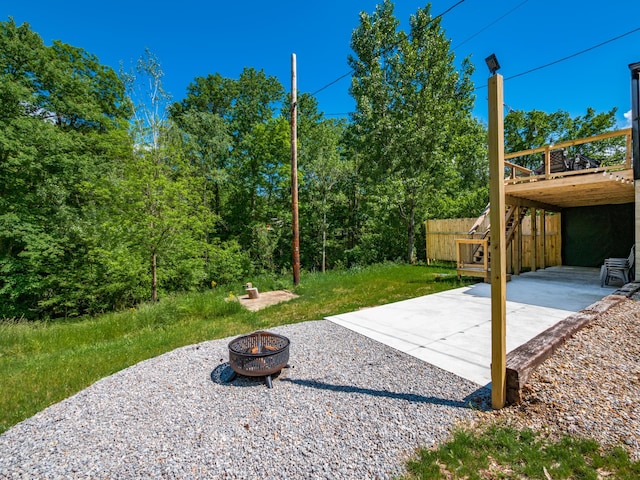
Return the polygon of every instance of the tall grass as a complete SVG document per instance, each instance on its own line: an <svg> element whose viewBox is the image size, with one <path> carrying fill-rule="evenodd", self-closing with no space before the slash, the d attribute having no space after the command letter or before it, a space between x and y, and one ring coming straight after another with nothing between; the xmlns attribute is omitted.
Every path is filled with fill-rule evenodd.
<svg viewBox="0 0 640 480"><path fill-rule="evenodd" d="M136 363L182 346L218 338L223 338L283 324L317 319L363 307L382 304L453 288L462 284L455 280L454 270L445 265L428 267L391 264L385 264L361 269L326 273L303 273L300 284L294 291L301 296L293 301L276 305L257 312L249 312L236 301L228 301L243 292L240 286L199 293L190 293L167 298L154 305L146 304L130 310L71 320L40 322L0 321L0 433L46 407L75 393L104 377ZM264 291L274 287L293 289L287 277L247 279Z"/></svg>
<svg viewBox="0 0 640 480"><path fill-rule="evenodd" d="M227 302L222 294L210 293L190 294L168 299L155 305L144 305L132 310L72 321L44 322L4 322L0 324L0 431L4 431L12 425L49 405L73 394L101 378L140 361L190 343L232 334L241 329L251 329L256 321L255 316L246 311L236 302Z"/></svg>
<svg viewBox="0 0 640 480"><path fill-rule="evenodd" d="M282 323L312 320L372 306L385 304L434 293L458 287L470 283L457 281L453 267L447 264L438 264L426 267L420 266L400 265L390 263L327 273L306 273L296 291L301 297L298 301L280 305L276 308L260 312L261 317Z"/></svg>

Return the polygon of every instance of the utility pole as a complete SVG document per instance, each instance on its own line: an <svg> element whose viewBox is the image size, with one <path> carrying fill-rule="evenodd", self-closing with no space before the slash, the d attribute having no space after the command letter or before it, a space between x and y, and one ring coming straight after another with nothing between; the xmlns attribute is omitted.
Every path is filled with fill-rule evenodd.
<svg viewBox="0 0 640 480"><path fill-rule="evenodd" d="M296 55L292 53L291 60L291 66L292 70L291 77L291 107L290 111L291 121L291 184L292 206L292 244L293 256L292 260L293 266L293 283L295 287L300 284L300 262L299 239L298 195L297 168L297 88Z"/></svg>

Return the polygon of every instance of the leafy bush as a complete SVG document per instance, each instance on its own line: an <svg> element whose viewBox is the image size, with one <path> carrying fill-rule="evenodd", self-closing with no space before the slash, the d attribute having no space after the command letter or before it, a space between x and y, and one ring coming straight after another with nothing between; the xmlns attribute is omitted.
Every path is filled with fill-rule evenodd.
<svg viewBox="0 0 640 480"><path fill-rule="evenodd" d="M208 267L207 265L208 282L214 281L218 284L226 284L243 281L253 272L252 262L248 252L244 251L237 241L232 240L220 245L212 245L208 252Z"/></svg>

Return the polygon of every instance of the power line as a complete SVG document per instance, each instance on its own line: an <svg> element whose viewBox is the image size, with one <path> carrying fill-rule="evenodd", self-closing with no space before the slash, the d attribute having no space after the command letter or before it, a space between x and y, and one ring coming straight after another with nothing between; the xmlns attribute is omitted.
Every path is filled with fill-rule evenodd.
<svg viewBox="0 0 640 480"><path fill-rule="evenodd" d="M567 60L588 52L629 35L638 31L640 31L640 27L634 29L616 37L610 39L588 48L570 55L549 63L538 67L533 68L524 72L504 78L508 80L515 78L537 71Z"/></svg>
<svg viewBox="0 0 640 480"><path fill-rule="evenodd" d="M466 0L461 0L446 10L442 13L432 19L429 23L431 23L436 20L442 17L464 2Z"/></svg>
<svg viewBox="0 0 640 480"><path fill-rule="evenodd" d="M350 71L337 78L309 95L314 96L318 93L331 86L346 77L354 73L354 70L350 70Z"/></svg>
<svg viewBox="0 0 640 480"><path fill-rule="evenodd" d="M639 27L632 30L587 48L580 51L546 64L536 67L514 75L504 78L505 81L520 77L528 74L548 67L565 61L583 54L605 45L613 42L638 31L640 31L640 27ZM475 88L475 90L486 88L486 84Z"/></svg>
<svg viewBox="0 0 640 480"><path fill-rule="evenodd" d="M523 5L529 1L525 0L501 16L496 19L474 34L464 40L460 43L451 49L455 50L477 36L488 29L495 24L507 16L512 13Z"/></svg>
<svg viewBox="0 0 640 480"><path fill-rule="evenodd" d="M640 31L640 27L638 27L629 31L582 50L543 65L538 66L517 74L504 78L505 81L520 77L551 66L555 65L596 49L630 35L636 32ZM353 72L353 70L333 81L318 91L328 87ZM486 88L486 85L475 87L474 91ZM453 8L465 0L462 0L452 7ZM513 9L517 8L528 0L526 0ZM502 18L513 11L512 10L501 17Z"/></svg>
<svg viewBox="0 0 640 480"><path fill-rule="evenodd" d="M318 93L333 85L344 78L355 72L352 68L350 71L344 74L332 81L328 83L309 95L314 96ZM460 0L446 10L435 17L431 19L429 23L431 23L437 20L447 14L461 4L467 0Z"/></svg>

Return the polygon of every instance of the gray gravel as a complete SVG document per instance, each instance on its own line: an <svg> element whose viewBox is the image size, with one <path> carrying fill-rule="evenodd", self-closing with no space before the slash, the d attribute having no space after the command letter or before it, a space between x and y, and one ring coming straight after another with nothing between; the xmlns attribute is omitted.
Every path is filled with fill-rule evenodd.
<svg viewBox="0 0 640 480"><path fill-rule="evenodd" d="M455 422L475 418L478 405L486 405L490 395L486 389L328 321L313 321L271 329L291 339L290 367L273 380L273 389L267 389L262 379L240 377L228 384L228 338L181 348L133 366L95 383L90 387L20 423L0 436L0 478L121 478L266 478L270 479L307 478L364 479L388 478L403 472L405 460L420 446L429 446L446 438Z"/></svg>

